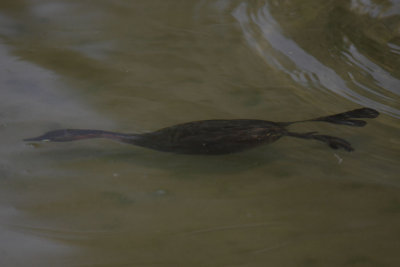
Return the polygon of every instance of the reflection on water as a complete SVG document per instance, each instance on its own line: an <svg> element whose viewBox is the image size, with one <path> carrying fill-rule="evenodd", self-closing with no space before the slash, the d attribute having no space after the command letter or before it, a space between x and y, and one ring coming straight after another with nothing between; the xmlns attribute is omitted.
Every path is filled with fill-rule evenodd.
<svg viewBox="0 0 400 267"><path fill-rule="evenodd" d="M262 8L249 11L248 4L243 2L236 9L233 14L240 24L248 43L264 57L267 63L271 64L276 68L286 73L298 84L305 87L310 86L322 89L328 89L361 105L373 107L386 112L398 118L400 117L400 110L396 108L400 100L400 81L378 65L359 52L355 44L350 41L345 31L341 33L343 39L340 54L336 55L332 52L328 54L337 60L344 61L344 69L339 69L340 75L330 66L323 63L311 54L316 51L307 52L292 39L286 37L278 22L274 18L270 12L270 8L267 2ZM326 30L331 30L327 26ZM368 93L373 95L368 97Z"/></svg>
<svg viewBox="0 0 400 267"><path fill-rule="evenodd" d="M398 266L400 207L399 188L400 50L400 1L349 0L337 1L263 1L257 0L127 1L3 0L0 4L0 93L0 184L1 206L0 235L3 241L0 250L1 266L136 266L158 265L187 266L215 265L274 266ZM378 110L383 114L363 128L316 124L293 126L296 131L316 130L349 139L357 151L351 153L330 150L317 142L284 138L275 143L243 153L211 157L175 155L99 140L54 144L25 144L20 140L57 128L92 128L130 132L144 132L187 121L215 118L251 118L278 121L306 119L348 110L365 105Z"/></svg>

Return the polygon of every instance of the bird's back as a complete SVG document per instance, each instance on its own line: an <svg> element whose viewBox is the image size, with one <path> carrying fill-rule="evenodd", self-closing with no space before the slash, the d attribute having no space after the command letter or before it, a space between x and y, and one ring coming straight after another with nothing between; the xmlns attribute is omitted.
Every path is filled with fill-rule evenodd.
<svg viewBox="0 0 400 267"><path fill-rule="evenodd" d="M277 123L261 120L255 120L238 119L234 120L209 120L197 121L176 125L158 130L154 132L143 134L135 143L135 144L163 151L173 151L177 153L192 154L220 154L236 152L252 148L263 143L269 143L277 140L286 132L285 128Z"/></svg>

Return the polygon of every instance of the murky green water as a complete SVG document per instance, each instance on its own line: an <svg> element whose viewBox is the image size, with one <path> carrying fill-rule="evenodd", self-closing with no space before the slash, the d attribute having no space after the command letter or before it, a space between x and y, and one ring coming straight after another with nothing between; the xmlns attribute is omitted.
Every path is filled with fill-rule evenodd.
<svg viewBox="0 0 400 267"><path fill-rule="evenodd" d="M250 0L130 1L2 0L0 4L0 236L0 266L400 266L400 1L359 0L337 1L299 0L271 1ZM349 110L365 105L379 110L382 115L362 129L313 123L293 126L298 131L318 131L347 138L357 150L352 153L332 150L318 142L289 138L243 153L211 157L168 154L102 140L91 140L69 143L26 144L20 140L57 128L89 128L128 132L144 132L187 121L218 118L252 118L279 121L305 119Z"/></svg>

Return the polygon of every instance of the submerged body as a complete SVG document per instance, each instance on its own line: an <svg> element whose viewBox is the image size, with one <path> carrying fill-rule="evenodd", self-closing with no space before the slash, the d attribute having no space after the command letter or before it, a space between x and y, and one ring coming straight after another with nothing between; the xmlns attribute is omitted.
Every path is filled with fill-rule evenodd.
<svg viewBox="0 0 400 267"><path fill-rule="evenodd" d="M277 123L260 120L205 120L181 124L161 129L157 131L136 136L132 141L133 144L161 151L178 153L183 154L224 154L238 152L258 146L262 144L274 142L287 133L286 129Z"/></svg>
<svg viewBox="0 0 400 267"><path fill-rule="evenodd" d="M380 114L376 111L367 107L347 112L319 118L304 121L292 122L274 122L262 120L235 119L233 120L207 120L191 122L175 125L152 132L143 134L126 134L97 130L75 129L66 129L51 131L39 137L28 139L25 141L49 141L60 142L71 141L90 138L107 138L160 151L177 153L182 154L201 154L212 155L233 153L238 152L256 147L260 145L274 142L284 136L289 136L306 139L313 139L327 143L333 149L342 148L348 151L354 150L349 143L341 138L325 135L318 135L314 132L306 133L294 133L287 130L288 126L295 123L310 121L321 121L338 124L361 127L367 123L361 120L354 120L354 118L375 118Z"/></svg>

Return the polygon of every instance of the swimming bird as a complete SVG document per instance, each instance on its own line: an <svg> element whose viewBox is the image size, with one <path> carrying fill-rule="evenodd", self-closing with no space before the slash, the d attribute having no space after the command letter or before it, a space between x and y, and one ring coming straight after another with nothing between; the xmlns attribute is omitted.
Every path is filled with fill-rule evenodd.
<svg viewBox="0 0 400 267"><path fill-rule="evenodd" d="M380 112L370 108L361 108L346 112L307 120L288 122L275 122L263 120L248 119L212 120L205 120L189 122L175 125L151 132L140 134L130 134L99 130L83 129L61 129L47 132L40 136L26 139L23 141L36 142L42 141L57 142L65 142L93 138L106 138L129 144L165 152L171 152L181 154L193 154L214 155L234 153L243 151L266 144L272 143L285 136L305 139L316 140L328 144L331 148L336 149L341 148L347 151L353 151L354 149L349 142L341 138L328 135L321 135L316 132L310 132L302 133L292 132L287 129L290 125L297 123L314 122L325 122L342 125L361 127L366 125L365 120L359 120L359 118L376 118Z"/></svg>

